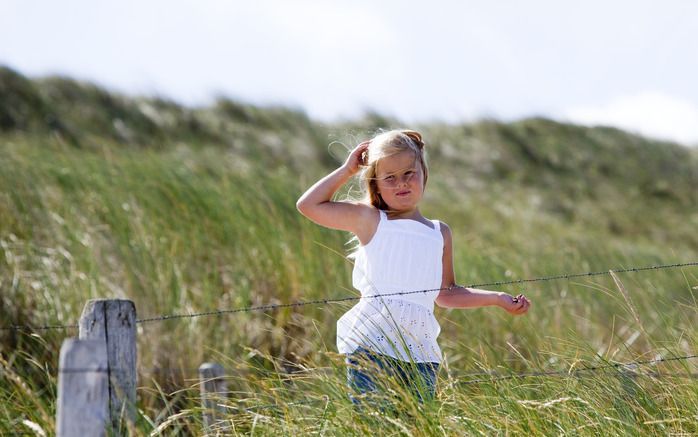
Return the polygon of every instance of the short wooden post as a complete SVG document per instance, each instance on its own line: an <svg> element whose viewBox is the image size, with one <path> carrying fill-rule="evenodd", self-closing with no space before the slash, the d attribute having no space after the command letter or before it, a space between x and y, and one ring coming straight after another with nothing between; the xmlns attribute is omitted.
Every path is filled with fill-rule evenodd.
<svg viewBox="0 0 698 437"><path fill-rule="evenodd" d="M134 303L130 300L116 299L95 299L87 302L79 321L79 338L97 340L105 344L107 357L107 365L109 380L109 411L112 432L119 436L125 419L131 424L135 422L136 414L136 361L137 357L136 344L136 312Z"/></svg>
<svg viewBox="0 0 698 437"><path fill-rule="evenodd" d="M224 369L220 364L214 363L204 363L199 368L199 372L201 392L202 406L204 410L204 429L206 433L210 432L213 425L223 417L223 413L226 409L220 404L227 399L227 383L223 377L224 373Z"/></svg>
<svg viewBox="0 0 698 437"><path fill-rule="evenodd" d="M57 437L86 436L105 436L109 418L108 403L109 399L107 365L107 355L105 343L95 340L80 340L71 338L64 340L60 352L58 382L58 401L56 417Z"/></svg>

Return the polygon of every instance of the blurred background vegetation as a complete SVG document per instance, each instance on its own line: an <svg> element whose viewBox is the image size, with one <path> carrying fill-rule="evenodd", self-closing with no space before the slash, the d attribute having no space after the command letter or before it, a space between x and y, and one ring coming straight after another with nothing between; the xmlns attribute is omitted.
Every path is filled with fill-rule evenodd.
<svg viewBox="0 0 698 437"><path fill-rule="evenodd" d="M125 96L64 77L32 78L0 66L0 319L3 325L76 324L85 301L91 298L127 298L135 301L139 318L275 303L356 295L350 280L351 264L346 258L349 235L315 226L295 211L295 200L309 185L342 162L353 145L384 129L403 127L399 121L368 113L362 119L320 124L294 108L253 106L221 97L210 106L191 109L165 99ZM463 284L698 260L698 150L650 139L612 128L574 126L539 117L509 123L487 120L464 124L427 124L408 127L422 131L427 143L430 177L422 213L448 223L453 229L457 278ZM694 353L698 337L695 292L698 281L697 268L618 275L630 297L625 297L610 277L536 283L523 287L535 306L527 317L512 318L497 309L437 310L448 375L492 368L509 371L562 369L579 362L623 361ZM266 372L294 373L301 367L319 368L341 363L333 354L335 321L352 303L139 324L139 406L148 430L193 402L182 388L191 386L199 363L218 359L240 378L231 381L232 389L258 400L274 391L274 402L293 399L292 390L281 396ZM75 330L0 330L0 431L16 430L27 419L50 431L53 425L57 360L61 342ZM610 428L622 433L638 426L649 432L698 432L698 389L694 380L689 384L668 382L647 389L673 394L668 398L638 397L629 408L615 408L588 433ZM544 383L538 395L515 385L483 392L479 403L446 383L440 397L459 411L473 412L488 426L472 425L471 432L503 431L491 406L498 393L507 392L513 409L532 416L509 429L530 433L559 432L557 411L524 407L515 400L542 399L565 391L565 381ZM563 429L569 430L608 409L609 393L587 389ZM282 424L267 422L268 432L310 430L288 418ZM336 392L341 399L341 374L334 385L317 383L318 396ZM362 432L336 414L336 432ZM178 429L197 434L199 422L194 420ZM695 371L696 363L686 362L680 370ZM658 416L668 428L651 424ZM522 287L502 287L516 293Z"/></svg>

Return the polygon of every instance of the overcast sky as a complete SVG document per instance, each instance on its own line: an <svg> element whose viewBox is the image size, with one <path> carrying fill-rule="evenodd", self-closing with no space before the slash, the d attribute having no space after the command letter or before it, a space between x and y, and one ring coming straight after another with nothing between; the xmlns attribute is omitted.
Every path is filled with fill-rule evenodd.
<svg viewBox="0 0 698 437"><path fill-rule="evenodd" d="M305 110L313 119L326 120L357 116L369 109L399 118L405 123L436 120L457 122L492 116L506 121L537 115L575 123L613 125L650 136L698 145L698 1L688 0L484 1L348 1L98 0L0 0L0 63L29 76L61 74L98 83L110 89L136 95L162 95L187 105L204 105L221 95L257 104L282 104Z"/></svg>

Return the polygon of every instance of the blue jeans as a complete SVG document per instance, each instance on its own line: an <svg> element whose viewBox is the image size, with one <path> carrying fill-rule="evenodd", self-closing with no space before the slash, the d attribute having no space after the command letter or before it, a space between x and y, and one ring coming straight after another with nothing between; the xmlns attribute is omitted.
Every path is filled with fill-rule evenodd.
<svg viewBox="0 0 698 437"><path fill-rule="evenodd" d="M354 394L366 394L384 391L386 379L394 379L409 392L416 396L420 402L433 399L435 395L437 373L439 368L439 363L427 362L416 363L399 360L385 355L379 354L361 347L346 356L347 372L347 381ZM359 403L355 397L350 395L355 404Z"/></svg>

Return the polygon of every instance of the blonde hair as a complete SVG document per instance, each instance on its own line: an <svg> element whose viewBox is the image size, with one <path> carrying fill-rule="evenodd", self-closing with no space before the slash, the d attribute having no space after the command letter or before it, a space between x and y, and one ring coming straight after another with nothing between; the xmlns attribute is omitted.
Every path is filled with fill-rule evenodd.
<svg viewBox="0 0 698 437"><path fill-rule="evenodd" d="M410 151L414 153L415 159L421 166L424 178L423 181L425 187L428 177L428 169L424 153L424 143L420 133L412 130L392 130L381 133L372 139L364 156L364 161L365 167L361 175L362 187L365 192L364 202L382 210L389 210L388 206L383 200L378 191L376 175L376 171L377 165L380 160L406 151Z"/></svg>

